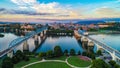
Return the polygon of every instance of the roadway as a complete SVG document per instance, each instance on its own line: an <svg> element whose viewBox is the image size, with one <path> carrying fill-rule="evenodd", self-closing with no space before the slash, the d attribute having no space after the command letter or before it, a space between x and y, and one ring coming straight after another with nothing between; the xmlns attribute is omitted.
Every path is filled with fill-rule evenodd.
<svg viewBox="0 0 120 68"><path fill-rule="evenodd" d="M35 31L30 32L28 33L23 37L18 38L14 40L9 44L9 48L7 48L7 49L0 52L0 57L3 57L5 55L9 52L13 50L15 49L13 48L15 48L20 44L26 40L27 40L35 35L36 35L45 30L46 28L47 30L47 26L43 26L45 27L40 28Z"/></svg>

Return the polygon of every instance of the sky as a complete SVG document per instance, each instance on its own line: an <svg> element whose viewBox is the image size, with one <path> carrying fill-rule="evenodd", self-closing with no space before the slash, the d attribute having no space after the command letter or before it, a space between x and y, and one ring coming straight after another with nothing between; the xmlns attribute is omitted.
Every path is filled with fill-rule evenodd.
<svg viewBox="0 0 120 68"><path fill-rule="evenodd" d="M5 21L20 22L18 21L23 22L36 22L43 21L41 22L52 20L50 19L59 20L64 20L68 19L66 20L73 19L89 19L106 18L120 18L120 0L0 0L0 21Z"/></svg>

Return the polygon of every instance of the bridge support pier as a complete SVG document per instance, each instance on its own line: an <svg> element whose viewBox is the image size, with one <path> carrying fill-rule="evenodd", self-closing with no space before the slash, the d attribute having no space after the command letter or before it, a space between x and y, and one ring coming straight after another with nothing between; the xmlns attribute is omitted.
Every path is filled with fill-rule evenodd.
<svg viewBox="0 0 120 68"><path fill-rule="evenodd" d="M38 35L35 35L34 42L36 49L39 45L39 42Z"/></svg>
<svg viewBox="0 0 120 68"><path fill-rule="evenodd" d="M100 50L103 52L105 51L100 45L96 44L95 44L97 47L97 51Z"/></svg>
<svg viewBox="0 0 120 68"><path fill-rule="evenodd" d="M88 52L93 52L94 46L94 42L90 41L89 43L88 41Z"/></svg>
<svg viewBox="0 0 120 68"><path fill-rule="evenodd" d="M29 46L27 42L27 39L23 44L23 51L29 51Z"/></svg>
<svg viewBox="0 0 120 68"><path fill-rule="evenodd" d="M14 54L14 51L12 49L11 51L7 53L7 57L8 57L12 58Z"/></svg>
<svg viewBox="0 0 120 68"><path fill-rule="evenodd" d="M119 65L120 63L120 58L116 58L116 61Z"/></svg>
<svg viewBox="0 0 120 68"><path fill-rule="evenodd" d="M87 38L83 38L82 40L82 44L83 48L87 49L88 43L88 39Z"/></svg>
<svg viewBox="0 0 120 68"><path fill-rule="evenodd" d="M112 56L112 60L116 61L115 51L112 51L114 52L109 54Z"/></svg>

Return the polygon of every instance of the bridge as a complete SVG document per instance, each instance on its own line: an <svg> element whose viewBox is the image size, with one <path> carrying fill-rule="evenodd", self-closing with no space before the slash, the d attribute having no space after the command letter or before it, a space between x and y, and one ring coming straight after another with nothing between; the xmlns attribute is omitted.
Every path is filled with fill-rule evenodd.
<svg viewBox="0 0 120 68"><path fill-rule="evenodd" d="M0 53L0 57L2 57L7 54L14 50L14 48L18 47L17 46L30 38L35 36L36 35L37 35L47 29L47 26L43 26L43 27L37 29L37 30L27 33L24 37L20 37L14 40L10 43L8 48L5 50L1 52Z"/></svg>
<svg viewBox="0 0 120 68"><path fill-rule="evenodd" d="M97 48L101 48L108 52L112 57L112 60L114 60L120 63L120 52L116 50L104 43L92 38L88 36L84 36L83 33L81 35L81 31L78 31L79 34L83 37L85 37L89 40L94 42L97 46Z"/></svg>

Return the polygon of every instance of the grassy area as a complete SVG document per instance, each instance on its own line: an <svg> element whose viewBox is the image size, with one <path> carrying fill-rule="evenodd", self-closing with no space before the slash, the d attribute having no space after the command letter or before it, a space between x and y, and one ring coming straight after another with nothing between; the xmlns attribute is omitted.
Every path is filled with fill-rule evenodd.
<svg viewBox="0 0 120 68"><path fill-rule="evenodd" d="M30 60L28 61L22 61L14 65L14 68L21 68L21 67L30 63L31 63L41 60L37 58L30 58Z"/></svg>
<svg viewBox="0 0 120 68"><path fill-rule="evenodd" d="M61 56L61 57L49 58L45 59L48 60L64 60L64 62L67 57L65 56Z"/></svg>
<svg viewBox="0 0 120 68"><path fill-rule="evenodd" d="M37 67L42 68L72 68L70 67L65 63L59 62L42 62L44 63L39 63L32 65L28 67L25 68L39 68Z"/></svg>
<svg viewBox="0 0 120 68"><path fill-rule="evenodd" d="M79 67L88 67L91 63L91 61L86 61L82 60L77 56L73 56L69 58L68 59L68 63L70 63L72 65Z"/></svg>

